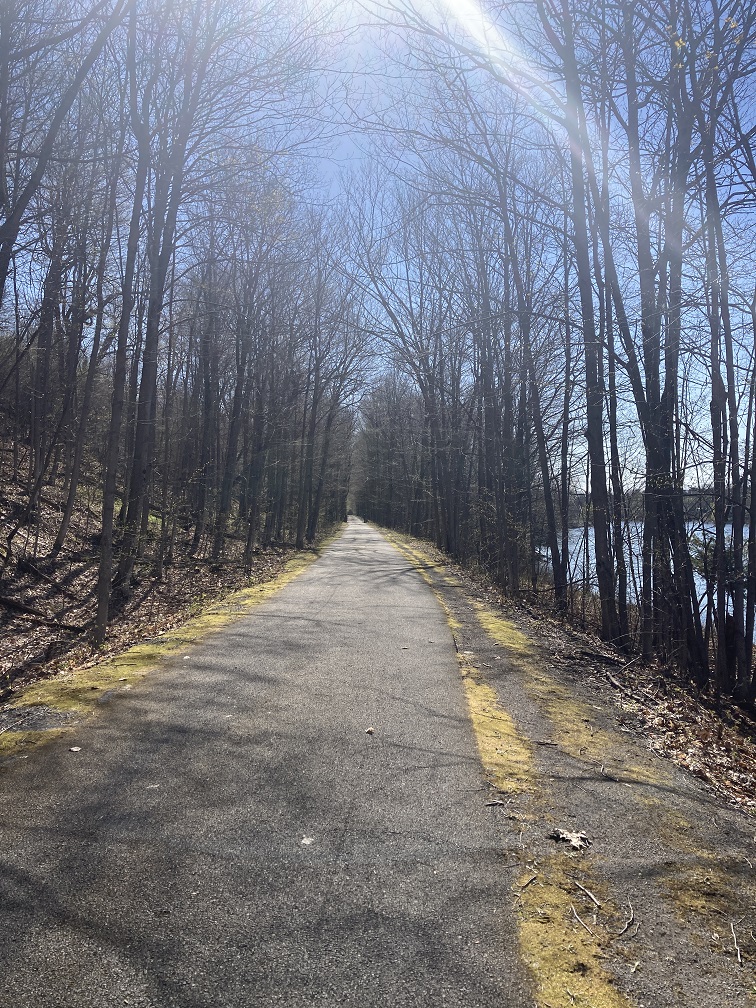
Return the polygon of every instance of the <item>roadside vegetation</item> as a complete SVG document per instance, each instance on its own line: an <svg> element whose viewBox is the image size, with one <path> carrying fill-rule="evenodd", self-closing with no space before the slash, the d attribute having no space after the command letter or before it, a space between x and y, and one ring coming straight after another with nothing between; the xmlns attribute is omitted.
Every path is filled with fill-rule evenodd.
<svg viewBox="0 0 756 1008"><path fill-rule="evenodd" d="M31 683L65 673L99 666L137 644L160 644L168 634L230 595L251 587L277 584L286 568L298 558L315 558L317 545L298 551L290 540L258 546L246 560L242 540L230 536L222 560L214 560L204 551L191 552L189 536L175 544L173 555L160 578L155 577L150 563L154 541L147 540L144 557L136 567L128 593L114 591L106 640L95 647L92 633L99 558L91 530L97 527L99 513L82 498L73 510L68 546L54 564L48 560L48 551L57 530L57 512L51 504L33 527L37 553L26 556L3 581L0 624L0 703L15 704ZM55 487L48 487L45 494L54 500Z"/></svg>

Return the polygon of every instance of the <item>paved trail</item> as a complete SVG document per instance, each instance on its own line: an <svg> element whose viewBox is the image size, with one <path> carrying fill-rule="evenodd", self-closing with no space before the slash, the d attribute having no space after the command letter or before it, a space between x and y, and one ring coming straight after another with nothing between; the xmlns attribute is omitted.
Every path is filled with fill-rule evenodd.
<svg viewBox="0 0 756 1008"><path fill-rule="evenodd" d="M417 573L379 534L355 520L312 568L253 613L170 664L101 717L0 774L0 1007L151 1006L435 1006L526 1008L532 1004L518 959L501 827L485 806L480 764L466 713L451 635L436 601Z"/></svg>

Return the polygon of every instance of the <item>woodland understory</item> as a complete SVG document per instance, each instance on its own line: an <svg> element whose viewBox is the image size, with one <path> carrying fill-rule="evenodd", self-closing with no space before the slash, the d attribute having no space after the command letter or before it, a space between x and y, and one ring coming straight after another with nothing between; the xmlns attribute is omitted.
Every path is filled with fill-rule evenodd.
<svg viewBox="0 0 756 1008"><path fill-rule="evenodd" d="M39 679L105 661L136 644L159 637L233 591L275 578L297 552L293 543L274 543L256 549L245 559L243 539L231 540L223 561L211 560L207 552L191 553L191 537L182 535L158 579L149 560L137 563L128 594L119 593L112 606L106 639L99 646L93 639L99 553L97 548L100 513L83 494L73 509L67 546L52 562L49 557L58 530L63 501L59 488L45 487L39 517L23 532L24 559L14 565L12 576L6 572L0 592L0 704Z"/></svg>

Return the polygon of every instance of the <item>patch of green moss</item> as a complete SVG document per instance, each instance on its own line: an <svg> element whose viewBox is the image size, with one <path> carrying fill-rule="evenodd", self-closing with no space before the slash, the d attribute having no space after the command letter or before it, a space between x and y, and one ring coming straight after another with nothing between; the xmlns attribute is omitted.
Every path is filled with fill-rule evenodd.
<svg viewBox="0 0 756 1008"><path fill-rule="evenodd" d="M531 747L517 731L514 720L499 704L495 691L482 681L472 660L467 656L459 655L459 662L462 674L466 700L480 758L491 784L499 791L509 793L532 792L534 783L534 770Z"/></svg>
<svg viewBox="0 0 756 1008"><path fill-rule="evenodd" d="M430 558L425 552L418 547L416 542L410 537L397 532L381 529L382 535L396 548L423 574L428 570L445 571L444 567Z"/></svg>
<svg viewBox="0 0 756 1008"><path fill-rule="evenodd" d="M663 802L655 798L644 798L643 803L654 815L654 831L676 855L675 859L661 866L659 877L662 887L681 921L689 925L697 920L693 925L697 933L702 930L710 934L719 933L725 945L730 943L729 925L733 915L733 908L745 900L750 905L756 904L756 886L751 868L744 862L725 857L710 849L699 840L690 821L672 810ZM744 959L753 957L752 943L747 952L744 947Z"/></svg>
<svg viewBox="0 0 756 1008"><path fill-rule="evenodd" d="M480 758L489 780L498 791L509 793L530 792L533 788L533 764L531 747L518 733L513 718L500 706L495 691L485 683L472 653L464 652L457 655L463 680L464 692ZM422 552L392 535L391 540L416 567L428 584L432 587L453 635L462 628L440 592L435 589L426 568L439 569Z"/></svg>
<svg viewBox="0 0 756 1008"><path fill-rule="evenodd" d="M590 707L576 698L569 689L542 669L529 639L508 620L492 611L488 606L470 599L482 628L516 661L517 667L522 671L525 690L551 722L553 736L562 750L577 759L585 760L606 768L606 772L623 783L640 783L652 785L666 785L672 778L661 768L624 763L616 758L620 743L614 734L598 726Z"/></svg>
<svg viewBox="0 0 756 1008"><path fill-rule="evenodd" d="M492 611L489 607L475 599L468 599L476 613L479 623L490 637L518 657L526 659L532 658L533 652L531 644L527 637L508 620Z"/></svg>
<svg viewBox="0 0 756 1008"><path fill-rule="evenodd" d="M0 735L0 760L7 758L23 756L27 755L40 746L47 743L53 739L60 737L67 729L63 727L58 727L53 729L34 731L29 730L7 731Z"/></svg>
<svg viewBox="0 0 756 1008"><path fill-rule="evenodd" d="M663 885L683 920L690 921L692 913L705 919L715 930L728 920L728 915L731 911L735 894L733 885L735 881L723 865L719 865L709 853L705 852L699 855L693 863L686 864L678 861L661 875Z"/></svg>
<svg viewBox="0 0 756 1008"><path fill-rule="evenodd" d="M110 659L87 667L66 671L32 685L14 696L10 709L40 706L59 711L73 712L83 717L91 715L100 707L100 700L106 692L129 689L143 678L163 660L175 656L211 634L227 626L279 591L311 565L319 555L315 550L296 555L285 564L283 571L269 581L239 590L160 638L137 645ZM41 731L6 731L0 735L0 753L6 756L21 754L61 734L65 727Z"/></svg>
<svg viewBox="0 0 756 1008"><path fill-rule="evenodd" d="M552 1008L629 1008L631 1002L617 990L612 977L603 964L610 938L605 926L592 915L581 916L582 925L573 912L577 894L564 854L549 859L533 870L526 870L519 879L518 904L519 939L523 958L535 982L537 1005ZM582 875L582 884L597 892L596 883Z"/></svg>
<svg viewBox="0 0 756 1008"><path fill-rule="evenodd" d="M509 620L478 599L468 597L467 601L485 632L512 658L523 675L524 688L552 724L552 733L562 750L575 758L596 764L620 782L661 786L670 784L671 776L661 768L623 763L615 758L618 742L614 735L597 725L591 709L555 678L546 673L539 664L532 642ZM458 582L423 552L410 537L390 532L387 537L416 567L429 585L434 586L427 570L439 571L448 585L458 587ZM435 592L451 624L453 617L440 592ZM460 629L456 620L452 630Z"/></svg>

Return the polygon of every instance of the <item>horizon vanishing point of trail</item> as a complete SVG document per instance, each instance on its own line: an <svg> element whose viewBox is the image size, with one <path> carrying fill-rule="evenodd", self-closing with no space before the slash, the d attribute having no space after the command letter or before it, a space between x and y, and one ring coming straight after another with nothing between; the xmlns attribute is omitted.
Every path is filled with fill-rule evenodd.
<svg viewBox="0 0 756 1008"><path fill-rule="evenodd" d="M174 660L96 720L82 725L2 775L0 1006L83 1008L183 1006L349 1005L525 1008L534 1002L519 950L500 821L491 816L450 629L432 592L411 565L377 532L354 519L315 565L254 611Z"/></svg>

